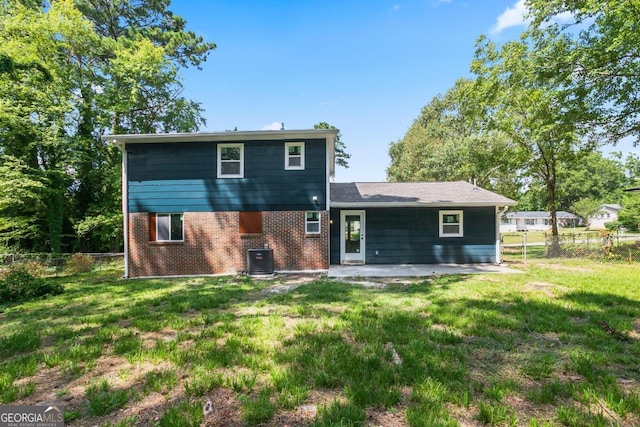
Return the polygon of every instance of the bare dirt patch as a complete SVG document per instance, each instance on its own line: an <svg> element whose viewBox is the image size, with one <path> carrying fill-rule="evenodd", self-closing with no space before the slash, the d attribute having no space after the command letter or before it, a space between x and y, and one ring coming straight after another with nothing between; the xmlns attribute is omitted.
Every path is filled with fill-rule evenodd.
<svg viewBox="0 0 640 427"><path fill-rule="evenodd" d="M552 298L556 298L558 293L563 293L567 292L567 288L556 284L545 282L530 282L524 285L524 290L530 292L537 292L542 294L547 297Z"/></svg>

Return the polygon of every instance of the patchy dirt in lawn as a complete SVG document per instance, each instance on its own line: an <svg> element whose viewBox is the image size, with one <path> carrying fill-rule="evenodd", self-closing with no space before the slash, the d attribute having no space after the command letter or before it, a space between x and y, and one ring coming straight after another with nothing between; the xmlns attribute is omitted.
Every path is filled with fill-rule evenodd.
<svg viewBox="0 0 640 427"><path fill-rule="evenodd" d="M556 284L545 282L530 282L524 285L524 290L530 292L536 292L540 293L549 298L554 298L558 296L557 294L560 293L562 294L567 292L569 290L567 288Z"/></svg>

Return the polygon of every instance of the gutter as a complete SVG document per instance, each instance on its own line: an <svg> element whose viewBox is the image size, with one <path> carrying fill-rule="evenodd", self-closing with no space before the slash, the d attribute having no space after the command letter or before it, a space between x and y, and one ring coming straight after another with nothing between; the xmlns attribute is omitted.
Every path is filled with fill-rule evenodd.
<svg viewBox="0 0 640 427"><path fill-rule="evenodd" d="M501 217L505 214L509 207L509 205L505 205L501 212L499 206L496 206L496 254L495 252L496 258L496 264L498 265L502 263L501 256L501 246L500 231Z"/></svg>

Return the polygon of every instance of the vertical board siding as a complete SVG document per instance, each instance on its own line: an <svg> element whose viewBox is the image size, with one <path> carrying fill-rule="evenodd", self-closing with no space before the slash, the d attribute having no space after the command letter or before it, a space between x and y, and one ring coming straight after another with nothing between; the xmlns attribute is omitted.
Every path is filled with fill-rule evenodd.
<svg viewBox="0 0 640 427"><path fill-rule="evenodd" d="M284 141L244 141L244 178L217 178L217 143L211 142L144 144L127 144L128 164L129 212L186 212L314 210L326 205L326 143L324 139L316 140L305 140L305 170L284 170ZM318 197L318 204L313 203L313 196Z"/></svg>
<svg viewBox="0 0 640 427"><path fill-rule="evenodd" d="M463 210L464 237L439 238L439 211L449 208L417 208L373 208L365 209L366 213L366 254L365 264L406 264L469 263L488 263L495 262L495 207L465 208L455 208ZM331 217L333 221L331 232L331 264L340 264L340 209L331 209Z"/></svg>

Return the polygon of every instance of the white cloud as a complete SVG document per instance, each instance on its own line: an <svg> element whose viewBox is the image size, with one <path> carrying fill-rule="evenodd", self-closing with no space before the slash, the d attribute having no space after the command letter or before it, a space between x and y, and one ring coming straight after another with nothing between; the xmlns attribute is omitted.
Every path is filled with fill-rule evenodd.
<svg viewBox="0 0 640 427"><path fill-rule="evenodd" d="M528 23L526 16L528 14L528 10L525 4L525 0L518 0L513 6L509 7L498 17L496 22L490 30L491 35L496 35L508 28L524 25Z"/></svg>
<svg viewBox="0 0 640 427"><path fill-rule="evenodd" d="M400 5L398 4L396 4L392 6L392 10L395 11L399 10L400 9Z"/></svg>
<svg viewBox="0 0 640 427"><path fill-rule="evenodd" d="M260 129L262 130L281 130L283 126L283 123L281 122L272 122L272 123L265 125Z"/></svg>
<svg viewBox="0 0 640 427"><path fill-rule="evenodd" d="M453 2L451 1L453 0L432 0L431 3L436 6L440 4L449 3Z"/></svg>

